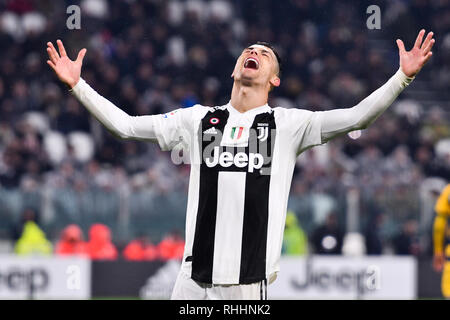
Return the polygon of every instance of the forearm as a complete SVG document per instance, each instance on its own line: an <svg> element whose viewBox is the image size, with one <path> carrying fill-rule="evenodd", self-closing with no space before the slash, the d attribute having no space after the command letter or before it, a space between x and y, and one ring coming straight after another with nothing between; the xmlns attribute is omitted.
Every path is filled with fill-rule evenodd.
<svg viewBox="0 0 450 320"><path fill-rule="evenodd" d="M71 94L75 96L81 104L83 104L89 112L109 130L113 134L121 138L127 139L128 138L154 138L152 135L140 133L136 124L137 117L132 117L99 94L81 78L80 79L77 84L70 90ZM147 116L147 127L150 132L152 128L152 124L150 116ZM144 119L146 117L138 117Z"/></svg>
<svg viewBox="0 0 450 320"><path fill-rule="evenodd" d="M443 252L443 248L447 219L443 216L438 214L435 218L433 228L433 238L434 250L434 254L442 254Z"/></svg>
<svg viewBox="0 0 450 320"><path fill-rule="evenodd" d="M323 112L322 117L322 126L321 130L322 136L322 141L325 142L340 134L360 129L364 129L376 120L392 103L403 90L413 79L408 77L399 69L385 84L372 93L358 104L351 108L345 109L337 109Z"/></svg>

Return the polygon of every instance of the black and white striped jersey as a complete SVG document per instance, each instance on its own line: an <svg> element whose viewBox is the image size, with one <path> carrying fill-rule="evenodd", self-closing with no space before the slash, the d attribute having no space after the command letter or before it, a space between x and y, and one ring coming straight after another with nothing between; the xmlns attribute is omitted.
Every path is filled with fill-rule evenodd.
<svg viewBox="0 0 450 320"><path fill-rule="evenodd" d="M228 104L224 106L212 108L197 105L191 108L178 110L161 116L158 142L164 150L181 141L189 148L191 167L186 227L186 243L183 268L193 279L201 282L217 284L248 284L266 279L277 271L280 256L288 198L296 157L302 150L321 143L320 120L320 113L297 109L272 108L266 105L241 113Z"/></svg>
<svg viewBox="0 0 450 320"><path fill-rule="evenodd" d="M175 150L183 145L182 160L191 162L186 224L186 242L182 270L197 281L215 284L245 284L268 279L271 283L278 271L289 191L297 155L306 149L325 142L342 133L365 128L386 110L400 93L414 78L407 78L400 68L387 82L354 107L317 112L300 109L272 108L266 104L243 113L239 112L230 104L218 107L207 107L199 105L174 111L163 115L131 116L97 93L81 78L71 92L105 127L118 137L129 139L137 139L157 142L163 150ZM174 163L180 163L179 152L171 152Z"/></svg>

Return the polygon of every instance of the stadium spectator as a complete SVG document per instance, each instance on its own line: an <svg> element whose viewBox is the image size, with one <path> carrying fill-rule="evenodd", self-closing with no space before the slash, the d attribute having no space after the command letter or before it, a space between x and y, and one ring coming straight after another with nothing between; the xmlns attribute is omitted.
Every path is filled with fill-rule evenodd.
<svg viewBox="0 0 450 320"><path fill-rule="evenodd" d="M45 234L34 221L30 220L24 223L23 230L21 237L18 240L15 245L14 252L19 255L52 255L52 245L50 241L46 238Z"/></svg>
<svg viewBox="0 0 450 320"><path fill-rule="evenodd" d="M110 230L106 225L100 224L95 224L90 227L89 234L89 241L87 245L87 251L91 259L96 260L113 260L117 259L118 255L117 249L111 241L111 234Z"/></svg>
<svg viewBox="0 0 450 320"><path fill-rule="evenodd" d="M35 222L38 226L39 224L39 216L38 211L33 209L34 208L27 208L22 212L22 216L17 224L12 226L11 230L11 234L13 241L16 241L22 236L24 229L25 224L30 221Z"/></svg>
<svg viewBox="0 0 450 320"><path fill-rule="evenodd" d="M158 246L158 250L160 259L165 260L169 260L176 259L181 260L183 256L184 248L185 243L183 239L180 235L178 231L172 231L162 239Z"/></svg>
<svg viewBox="0 0 450 320"><path fill-rule="evenodd" d="M282 253L286 255L304 255L308 253L308 244L307 235L301 227L299 222L294 212L292 211L288 211L286 217L285 231L284 232Z"/></svg>
<svg viewBox="0 0 450 320"><path fill-rule="evenodd" d="M418 236L418 224L416 220L408 220L402 225L402 229L400 233L393 240L394 247L396 255L413 255L417 256L421 253L421 249Z"/></svg>
<svg viewBox="0 0 450 320"><path fill-rule="evenodd" d="M383 252L383 242L380 233L382 226L384 217L384 213L375 213L370 219L366 226L364 236L365 240L366 252L367 255L381 255Z"/></svg>
<svg viewBox="0 0 450 320"><path fill-rule="evenodd" d="M319 226L313 233L311 239L315 254L341 254L342 252L343 239L344 235L342 231L338 225L337 214L334 212L330 212L327 216L324 224Z"/></svg>
<svg viewBox="0 0 450 320"><path fill-rule="evenodd" d="M88 256L87 244L84 242L83 237L82 231L78 225L72 224L65 228L62 232L60 240L56 243L55 254L60 255L77 255Z"/></svg>
<svg viewBox="0 0 450 320"><path fill-rule="evenodd" d="M145 237L143 237L133 240L127 245L123 251L123 256L126 260L135 261L142 261L146 260L149 261L154 260L158 258L158 248L154 245L149 242Z"/></svg>

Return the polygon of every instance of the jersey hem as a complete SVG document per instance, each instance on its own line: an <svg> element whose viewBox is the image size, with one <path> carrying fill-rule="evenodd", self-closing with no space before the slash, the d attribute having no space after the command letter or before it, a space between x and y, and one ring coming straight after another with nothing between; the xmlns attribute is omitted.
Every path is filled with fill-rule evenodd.
<svg viewBox="0 0 450 320"><path fill-rule="evenodd" d="M241 279L237 282L233 280L229 280L223 279L212 281L209 279L202 277L200 277L194 274L191 274L191 279L202 283L214 285L240 285L256 283L266 279L266 277L265 276L253 277L249 278Z"/></svg>

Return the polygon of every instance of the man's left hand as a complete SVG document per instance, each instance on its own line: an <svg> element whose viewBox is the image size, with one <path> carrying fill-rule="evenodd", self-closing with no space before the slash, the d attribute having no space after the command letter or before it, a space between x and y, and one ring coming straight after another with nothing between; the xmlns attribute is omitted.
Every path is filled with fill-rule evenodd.
<svg viewBox="0 0 450 320"><path fill-rule="evenodd" d="M397 45L399 50L400 64L401 69L406 76L410 77L414 77L422 68L427 62L431 58L432 54L431 50L435 42L435 39L433 39L433 32L429 32L424 41L423 39L425 32L423 28L419 33L416 39L414 46L410 51L406 51L403 41L399 39L396 40Z"/></svg>

